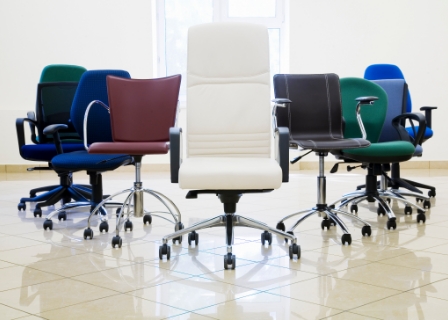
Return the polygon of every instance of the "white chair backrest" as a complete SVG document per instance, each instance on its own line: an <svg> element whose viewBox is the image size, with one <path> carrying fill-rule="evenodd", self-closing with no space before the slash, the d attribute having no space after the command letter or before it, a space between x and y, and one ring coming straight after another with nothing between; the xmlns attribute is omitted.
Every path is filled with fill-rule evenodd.
<svg viewBox="0 0 448 320"><path fill-rule="evenodd" d="M266 27L259 25L244 23L212 23L190 27L188 35L187 89L187 157L270 157L271 151L271 131L269 49L268 31Z"/></svg>

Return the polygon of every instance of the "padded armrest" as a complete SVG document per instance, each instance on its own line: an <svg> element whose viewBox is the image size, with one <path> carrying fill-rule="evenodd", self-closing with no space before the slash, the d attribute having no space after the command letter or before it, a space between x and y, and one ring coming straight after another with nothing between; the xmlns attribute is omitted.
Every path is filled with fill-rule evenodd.
<svg viewBox="0 0 448 320"><path fill-rule="evenodd" d="M411 120L411 125L413 120L418 121L418 131L416 134L414 133L415 138L413 142L414 146L421 144L423 139L426 128L426 118L423 114L419 113L405 113L396 117L392 120L392 124L397 130L402 140L409 141L410 137L408 133L402 125L403 121L407 120ZM414 130L414 125L412 125L412 126Z"/></svg>
<svg viewBox="0 0 448 320"><path fill-rule="evenodd" d="M289 182L289 129L285 127L278 127L275 131L275 143L276 141L275 150L276 150L275 155L276 160L279 164L282 170L282 182Z"/></svg>
<svg viewBox="0 0 448 320"><path fill-rule="evenodd" d="M21 151L21 147L26 144L25 140L24 123L24 122L28 122L30 125L31 128L31 123L34 127L36 125L36 121L33 120L28 118L17 118L16 121L16 131L18 142L19 152L21 155L22 157Z"/></svg>
<svg viewBox="0 0 448 320"><path fill-rule="evenodd" d="M170 161L171 183L179 183L179 169L182 162L182 129L177 127L172 127L169 132L170 144Z"/></svg>
<svg viewBox="0 0 448 320"><path fill-rule="evenodd" d="M27 111L27 118L34 121L30 121L29 124L30 129L31 133L31 139L33 143L37 144L39 143L37 139L36 132L36 123L37 125L35 114L33 111L29 111L28 113Z"/></svg>
<svg viewBox="0 0 448 320"><path fill-rule="evenodd" d="M43 133L47 135L47 134L51 134L53 137L56 149L58 154L62 154L63 152L62 145L59 133L59 130L66 129L68 128L68 126L64 124L54 124L48 126L44 128Z"/></svg>
<svg viewBox="0 0 448 320"><path fill-rule="evenodd" d="M437 109L437 107L431 106L424 106L420 108L420 110L425 112L426 122L427 127L432 128L432 110Z"/></svg>

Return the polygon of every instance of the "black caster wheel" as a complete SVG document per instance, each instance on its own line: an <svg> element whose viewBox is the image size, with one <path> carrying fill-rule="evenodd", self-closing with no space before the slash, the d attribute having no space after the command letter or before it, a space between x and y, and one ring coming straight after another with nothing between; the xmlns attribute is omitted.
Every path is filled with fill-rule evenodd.
<svg viewBox="0 0 448 320"><path fill-rule="evenodd" d="M286 230L285 225L283 222L283 221L279 222L278 222L276 226L276 229L279 230L283 231L284 232Z"/></svg>
<svg viewBox="0 0 448 320"><path fill-rule="evenodd" d="M34 211L34 217L42 217L42 209L40 207L36 207Z"/></svg>
<svg viewBox="0 0 448 320"><path fill-rule="evenodd" d="M194 231L193 231L188 234L188 243L191 247L191 243L194 241L195 242L195 246L197 246L199 241L199 234Z"/></svg>
<svg viewBox="0 0 448 320"><path fill-rule="evenodd" d="M323 219L321 222L321 229L323 230L328 229L326 230L330 230L331 224L330 220L328 219Z"/></svg>
<svg viewBox="0 0 448 320"><path fill-rule="evenodd" d="M173 245L176 241L180 244L181 244L183 239L183 236L180 236L172 239Z"/></svg>
<svg viewBox="0 0 448 320"><path fill-rule="evenodd" d="M294 243L289 246L289 255L290 259L293 259L295 254L297 257L297 259L300 259L301 253L300 246Z"/></svg>
<svg viewBox="0 0 448 320"><path fill-rule="evenodd" d="M67 220L67 215L65 211L60 211L62 212L59 212L58 216L58 220L60 221L64 221Z"/></svg>
<svg viewBox="0 0 448 320"><path fill-rule="evenodd" d="M396 223L395 219L389 219L387 222L387 228L388 230L393 229L395 230L397 226Z"/></svg>
<svg viewBox="0 0 448 320"><path fill-rule="evenodd" d="M89 238L90 240L93 239L93 230L90 228L86 228L84 231L84 239L85 239Z"/></svg>
<svg viewBox="0 0 448 320"><path fill-rule="evenodd" d="M166 245L168 244L164 244L161 246L159 246L159 259L162 260L163 260L163 256L166 255L168 261L170 258L170 246Z"/></svg>
<svg viewBox="0 0 448 320"><path fill-rule="evenodd" d="M391 204L389 203L391 203L391 199L390 198L386 198L387 203Z"/></svg>
<svg viewBox="0 0 448 320"><path fill-rule="evenodd" d="M371 227L367 225L366 225L362 227L362 234L363 236L367 236L370 237L371 235Z"/></svg>
<svg viewBox="0 0 448 320"><path fill-rule="evenodd" d="M184 229L184 226L182 222L179 222L175 224L175 231L178 231Z"/></svg>
<svg viewBox="0 0 448 320"><path fill-rule="evenodd" d="M378 216L385 215L386 213L384 208L380 205L377 207L377 212Z"/></svg>
<svg viewBox="0 0 448 320"><path fill-rule="evenodd" d="M122 213L122 208L120 207L116 209L116 216L117 218L120 217L120 213L122 218L124 215L123 211Z"/></svg>
<svg viewBox="0 0 448 320"><path fill-rule="evenodd" d="M53 224L52 220L45 220L43 224L43 226L44 230L48 230L46 229L52 230L53 226Z"/></svg>
<svg viewBox="0 0 448 320"><path fill-rule="evenodd" d="M335 209L335 205L333 204L334 205L330 205L329 208L331 209Z"/></svg>
<svg viewBox="0 0 448 320"><path fill-rule="evenodd" d="M18 206L18 210L21 211L25 211L26 209L26 204L24 203L19 203Z"/></svg>
<svg viewBox="0 0 448 320"><path fill-rule="evenodd" d="M350 245L352 241L351 235L349 234L343 234L341 238L341 241L344 246L347 242L347 245Z"/></svg>
<svg viewBox="0 0 448 320"><path fill-rule="evenodd" d="M358 206L356 204L352 204L350 207L350 211L351 213L355 213L355 215L358 211Z"/></svg>
<svg viewBox="0 0 448 320"><path fill-rule="evenodd" d="M426 217L424 213L419 213L417 216L417 223L419 224L420 222L425 223L426 219Z"/></svg>
<svg viewBox="0 0 448 320"><path fill-rule="evenodd" d="M236 259L235 255L232 255L232 253L227 253L227 255L224 255L224 269L229 270L227 269L231 269L234 270L236 266Z"/></svg>
<svg viewBox="0 0 448 320"><path fill-rule="evenodd" d="M416 198L416 202L419 203L419 202L423 202L423 199L421 198Z"/></svg>
<svg viewBox="0 0 448 320"><path fill-rule="evenodd" d="M405 206L404 211L405 215L411 215L412 213L412 207L410 206Z"/></svg>
<svg viewBox="0 0 448 320"><path fill-rule="evenodd" d="M428 196L431 197L435 197L436 196L436 192L435 189L433 190L429 190L428 192Z"/></svg>
<svg viewBox="0 0 448 320"><path fill-rule="evenodd" d="M292 231L287 231L286 233L290 234L290 235L294 236L294 232ZM288 238L285 238L285 242L287 243L288 242Z"/></svg>
<svg viewBox="0 0 448 320"><path fill-rule="evenodd" d="M116 248L114 247L118 246L118 248L121 248L122 244L122 240L120 236L117 235L112 238L112 248Z"/></svg>
<svg viewBox="0 0 448 320"><path fill-rule="evenodd" d="M431 207L431 202L429 200L425 200L423 203L423 207L426 209L430 209Z"/></svg>
<svg viewBox="0 0 448 320"><path fill-rule="evenodd" d="M129 231L131 231L131 233L133 229L133 225L132 221L128 220L126 220L124 224L124 229L125 233L129 228Z"/></svg>
<svg viewBox="0 0 448 320"><path fill-rule="evenodd" d="M109 226L107 221L102 221L99 226L99 230L101 234L103 231L107 233L109 229Z"/></svg>
<svg viewBox="0 0 448 320"><path fill-rule="evenodd" d="M265 232L261 233L261 241L262 245L265 245L266 240L267 241L269 246L270 244L271 246L272 240L272 234L267 231L263 231Z"/></svg>
<svg viewBox="0 0 448 320"><path fill-rule="evenodd" d="M64 197L62 199L62 203L65 204L71 202L71 199L73 199L69 196Z"/></svg>
<svg viewBox="0 0 448 320"><path fill-rule="evenodd" d="M152 216L148 214L147 214L143 216L143 221L144 225L149 224L153 223L152 222Z"/></svg>

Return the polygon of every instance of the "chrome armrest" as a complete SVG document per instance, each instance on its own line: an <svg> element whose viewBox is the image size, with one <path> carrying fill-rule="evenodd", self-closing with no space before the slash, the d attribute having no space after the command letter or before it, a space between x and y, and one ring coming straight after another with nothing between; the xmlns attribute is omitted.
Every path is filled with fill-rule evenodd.
<svg viewBox="0 0 448 320"><path fill-rule="evenodd" d="M83 128L83 141L85 149L88 150L87 137L87 124L88 116L90 109L94 104L98 104L103 107L110 113L110 109L106 104L99 100L92 100L94 101L90 102L86 110L84 115Z"/></svg>
<svg viewBox="0 0 448 320"><path fill-rule="evenodd" d="M377 98L379 97L371 96L368 96L364 97L359 97L355 99L358 103L356 107L356 116L362 135L362 139L366 139L367 138L367 134L364 126L362 120L360 112L361 112L361 106L364 105L373 105L374 101L379 99Z"/></svg>

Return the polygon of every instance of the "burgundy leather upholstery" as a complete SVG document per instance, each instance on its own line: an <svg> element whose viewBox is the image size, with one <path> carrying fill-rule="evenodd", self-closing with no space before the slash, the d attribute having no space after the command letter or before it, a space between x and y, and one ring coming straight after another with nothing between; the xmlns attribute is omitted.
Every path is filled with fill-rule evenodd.
<svg viewBox="0 0 448 320"><path fill-rule="evenodd" d="M181 76L176 75L168 77L153 79L128 79L111 76L107 76L107 82L113 142L102 142L92 144L89 148L89 153L121 153L133 155L164 154L168 153L169 128L174 126L176 115Z"/></svg>

